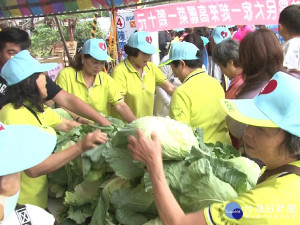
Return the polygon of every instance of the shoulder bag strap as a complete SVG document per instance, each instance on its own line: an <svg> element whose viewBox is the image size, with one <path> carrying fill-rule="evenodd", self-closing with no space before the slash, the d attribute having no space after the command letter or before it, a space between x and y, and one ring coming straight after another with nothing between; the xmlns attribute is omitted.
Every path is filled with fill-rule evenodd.
<svg viewBox="0 0 300 225"><path fill-rule="evenodd" d="M262 175L259 178L257 182L257 184L261 183L262 182L267 179L267 178L276 174L279 174L284 172L296 174L296 175L300 176L300 168L294 165L287 164L287 165L282 166L278 168L271 170L266 169Z"/></svg>
<svg viewBox="0 0 300 225"><path fill-rule="evenodd" d="M29 110L36 118L41 125L42 125L42 124L36 113L33 109L29 107L24 104L22 105Z"/></svg>

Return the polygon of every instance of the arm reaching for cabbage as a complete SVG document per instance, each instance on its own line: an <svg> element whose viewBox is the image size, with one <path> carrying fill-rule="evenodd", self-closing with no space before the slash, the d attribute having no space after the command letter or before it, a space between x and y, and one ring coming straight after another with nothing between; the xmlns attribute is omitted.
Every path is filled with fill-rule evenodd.
<svg viewBox="0 0 300 225"><path fill-rule="evenodd" d="M152 141L146 137L140 129L137 132L137 138L131 135L128 139L129 143L127 147L130 151L133 158L140 161L144 162L146 164L153 186L154 196L157 209L160 217L164 225L194 224L195 225L206 225L203 210L195 212L196 213L185 214L179 205L172 193L169 187L163 170L162 151L161 145L160 141L155 132L152 132L151 137Z"/></svg>
<svg viewBox="0 0 300 225"><path fill-rule="evenodd" d="M151 163L158 164L162 164L162 150L161 143L158 137L157 136L155 131L152 132L151 137L152 140L148 139L144 134L141 129L137 129L137 135L138 139L137 140L134 136L130 136L128 139L129 142L128 147L134 159L138 160L144 163L147 167L151 168Z"/></svg>
<svg viewBox="0 0 300 225"><path fill-rule="evenodd" d="M104 143L106 143L108 140L107 134L100 131L100 130L96 130L94 131L89 133L84 136L80 141L73 145L67 148L63 151L57 152L53 154L52 154L46 159L42 162L35 166L26 170L25 173L30 177L37 177L46 174L50 173L60 168L78 156L82 153L96 147L98 145Z"/></svg>

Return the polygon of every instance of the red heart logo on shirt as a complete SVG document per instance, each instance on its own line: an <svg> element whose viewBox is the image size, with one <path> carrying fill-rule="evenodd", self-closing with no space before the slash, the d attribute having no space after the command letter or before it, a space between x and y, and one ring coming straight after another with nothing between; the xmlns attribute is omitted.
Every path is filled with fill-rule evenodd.
<svg viewBox="0 0 300 225"><path fill-rule="evenodd" d="M99 42L99 48L103 50L104 52L106 49L106 44L101 42L100 44Z"/></svg>
<svg viewBox="0 0 300 225"><path fill-rule="evenodd" d="M228 33L223 31L222 30L221 35L224 39L225 38L227 37Z"/></svg>
<svg viewBox="0 0 300 225"><path fill-rule="evenodd" d="M272 80L260 91L259 95L266 94L268 94L272 92L276 89L277 85L278 84L276 80Z"/></svg>
<svg viewBox="0 0 300 225"><path fill-rule="evenodd" d="M2 130L6 130L5 129L3 125L0 125L0 131Z"/></svg>
<svg viewBox="0 0 300 225"><path fill-rule="evenodd" d="M147 36L146 39L146 43L147 41L150 45L152 42L152 37L151 36Z"/></svg>

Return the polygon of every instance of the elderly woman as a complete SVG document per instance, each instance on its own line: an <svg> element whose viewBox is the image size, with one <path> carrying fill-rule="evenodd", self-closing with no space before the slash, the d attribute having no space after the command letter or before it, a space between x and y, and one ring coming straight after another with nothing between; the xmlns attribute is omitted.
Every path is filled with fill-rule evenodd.
<svg viewBox="0 0 300 225"><path fill-rule="evenodd" d="M1 76L6 80L8 85L7 92L9 104L4 105L0 112L0 120L5 124L28 124L36 126L48 126L53 128L58 131L67 131L80 124L76 122L62 118L54 111L50 108L44 105L44 100L47 96L46 83L46 74L43 72L53 68L56 64L42 64L32 57L28 50L23 50L7 61L1 71ZM21 173L21 187L20 196L18 200L19 204L29 203L43 208L47 208L48 192L48 186L46 174L55 171L84 152L97 146L97 144L104 143L108 140L106 133L102 133L99 129L86 135L82 140L60 152L54 153L41 163ZM21 149L22 147L22 142L18 142ZM44 149L41 144L41 151Z"/></svg>
<svg viewBox="0 0 300 225"><path fill-rule="evenodd" d="M275 33L271 30L266 28L262 28L249 33L243 38L240 44L239 51L239 63L242 68L242 75L245 83L241 86L239 91L236 97L238 99L245 99L254 98L258 93L272 77L276 72L280 71L284 71L283 64L283 53L282 48ZM226 123L230 132L232 136L240 140L240 144L244 134L245 124L238 122L227 116L226 119ZM263 163L257 160L256 161L261 167Z"/></svg>
<svg viewBox="0 0 300 225"><path fill-rule="evenodd" d="M244 82L242 75L242 69L239 63L239 43L235 40L231 39L227 39L222 42L216 45L213 51L212 55L213 59L221 69L222 73L226 75L231 81L227 91L225 93L225 99L235 99L237 96ZM237 138L229 132L232 141L232 145L237 149L239 149L241 145L241 138Z"/></svg>
<svg viewBox="0 0 300 225"><path fill-rule="evenodd" d="M152 38L149 32L141 31L132 34L124 48L127 58L117 65L112 72L112 76L119 86L124 100L133 112L136 118L153 115L154 100L155 92L155 88L157 85L170 95L172 95L176 87L170 83L156 65L148 61L150 61L152 54L156 53L157 49L152 42ZM113 112L113 116L118 117L114 109Z"/></svg>
<svg viewBox="0 0 300 225"><path fill-rule="evenodd" d="M84 43L82 53L77 54L75 62L71 65L73 66L64 69L59 73L56 82L62 89L76 96L91 106L99 112L106 116L110 115L110 107L112 106L125 122L132 122L135 118L132 112L128 106L123 100L118 87L114 80L109 75L102 71L109 57L107 53L107 47L105 41L102 39L89 39ZM85 119L73 115L70 111L70 113L77 121L86 123ZM60 108L60 105L56 106Z"/></svg>
<svg viewBox="0 0 300 225"><path fill-rule="evenodd" d="M216 45L213 51L212 55L213 59L221 69L222 73L226 75L230 80L231 81L229 86L225 94L225 98L230 99L235 99L241 86L244 82L242 76L242 69L240 65L239 64L239 43L235 40L231 39L227 39L222 42Z"/></svg>
<svg viewBox="0 0 300 225"><path fill-rule="evenodd" d="M132 136L129 137L129 143L128 147L134 159L142 161L146 164L153 186L155 202L161 219L164 225L191 224L195 225L232 224L258 224L262 225L266 224L279 225L284 224L295 225L299 224L300 218L299 210L300 206L300 197L298 193L298 188L300 184L300 121L299 117L300 105L300 80L283 72L278 72L254 99L234 100L223 100L222 104L229 116L248 125L245 130L244 142L247 153L253 157L258 158L266 164L265 170L259 179L255 187L238 197L224 202L216 203L197 212L185 213L177 202L168 186L163 169L161 146L156 134L152 134L152 140L147 139L142 132L138 130L138 139Z"/></svg>

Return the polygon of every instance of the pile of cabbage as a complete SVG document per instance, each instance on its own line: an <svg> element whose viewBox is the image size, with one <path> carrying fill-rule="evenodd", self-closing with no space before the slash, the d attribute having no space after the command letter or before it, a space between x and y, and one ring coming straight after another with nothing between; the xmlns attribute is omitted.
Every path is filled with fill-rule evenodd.
<svg viewBox="0 0 300 225"><path fill-rule="evenodd" d="M150 139L152 131L156 131L162 144L164 164L164 171L170 188L182 208L186 212L192 212L208 206L213 203L232 199L254 186L260 173L260 167L254 162L241 156L232 146L223 144L219 142L215 144L204 144L201 129L193 130L185 124L166 117L144 117L127 124L114 118L108 118L114 121L112 126L83 125L66 133L60 133L56 151L60 151L79 140L88 132L96 129L100 129L108 134L109 138L108 142L82 154L63 168L49 175L49 191L51 196L64 199L64 209L61 213L59 224L68 225L78 224L85 225L103 225L110 224L141 225L160 224L153 196L152 184L144 164L133 159L126 147L128 143L128 137L136 134L136 129L142 129Z"/></svg>

